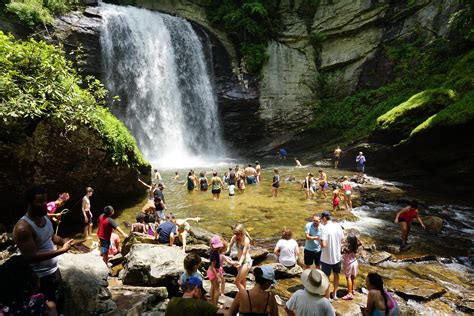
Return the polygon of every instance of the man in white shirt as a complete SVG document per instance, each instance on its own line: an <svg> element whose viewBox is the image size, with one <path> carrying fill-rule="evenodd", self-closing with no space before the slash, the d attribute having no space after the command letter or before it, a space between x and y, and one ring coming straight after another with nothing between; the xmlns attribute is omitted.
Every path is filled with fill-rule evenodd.
<svg viewBox="0 0 474 316"><path fill-rule="evenodd" d="M325 297L330 297L337 300L336 294L339 283L339 274L341 271L341 249L344 236L342 228L338 223L333 223L331 220L331 216L328 211L324 211L321 215L321 220L324 225L320 236L322 249L321 258L321 269L329 278L332 272L334 272L334 279L332 295L329 295L329 287Z"/></svg>

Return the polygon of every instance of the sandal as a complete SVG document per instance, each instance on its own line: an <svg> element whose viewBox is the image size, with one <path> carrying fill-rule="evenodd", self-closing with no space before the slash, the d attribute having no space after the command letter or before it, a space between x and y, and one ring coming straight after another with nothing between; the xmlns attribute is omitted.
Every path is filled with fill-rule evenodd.
<svg viewBox="0 0 474 316"><path fill-rule="evenodd" d="M349 293L350 294L347 294L343 297L341 298L344 300L352 300L353 299L353 295Z"/></svg>

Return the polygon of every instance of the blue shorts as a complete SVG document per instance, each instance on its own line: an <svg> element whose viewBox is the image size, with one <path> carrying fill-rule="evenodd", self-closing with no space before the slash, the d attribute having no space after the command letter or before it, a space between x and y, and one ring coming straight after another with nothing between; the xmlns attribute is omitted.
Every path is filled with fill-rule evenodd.
<svg viewBox="0 0 474 316"><path fill-rule="evenodd" d="M331 275L331 271L335 273L335 274L339 274L341 271L341 261L337 262L339 263L333 264L327 264L323 262L321 262L321 269L328 277Z"/></svg>
<svg viewBox="0 0 474 316"><path fill-rule="evenodd" d="M110 240L108 240L100 239L100 254L102 255L108 253L108 251L110 247Z"/></svg>
<svg viewBox="0 0 474 316"><path fill-rule="evenodd" d="M362 172L366 171L365 170L365 166L362 166L358 165L357 167L357 171Z"/></svg>

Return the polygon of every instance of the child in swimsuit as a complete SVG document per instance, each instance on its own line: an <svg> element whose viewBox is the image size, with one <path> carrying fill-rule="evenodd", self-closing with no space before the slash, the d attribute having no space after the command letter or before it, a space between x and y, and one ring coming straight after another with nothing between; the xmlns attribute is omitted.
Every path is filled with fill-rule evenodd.
<svg viewBox="0 0 474 316"><path fill-rule="evenodd" d="M346 210L351 211L352 211L352 202L351 198L352 192L352 187L350 183L349 184L349 180L348 176L344 176L342 184L342 188L344 192L344 200L346 208Z"/></svg>
<svg viewBox="0 0 474 316"><path fill-rule="evenodd" d="M338 187L335 185L333 185L333 199L332 197L333 212L337 210L338 212L340 209L339 205L340 203L339 193L340 194Z"/></svg>

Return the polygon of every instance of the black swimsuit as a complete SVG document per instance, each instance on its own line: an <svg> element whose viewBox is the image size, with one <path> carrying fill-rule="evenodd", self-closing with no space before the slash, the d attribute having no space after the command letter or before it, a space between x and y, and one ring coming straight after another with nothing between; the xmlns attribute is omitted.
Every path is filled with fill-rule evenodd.
<svg viewBox="0 0 474 316"><path fill-rule="evenodd" d="M269 313L264 312L262 313L257 313L252 311L251 298L250 300L249 290L247 290L247 293L249 301L250 308L250 312L246 313L239 312L239 315L246 316L268 316L271 314ZM270 296L270 293L266 293L268 294L267 298L267 302L265 306L264 311L266 311L268 304Z"/></svg>

